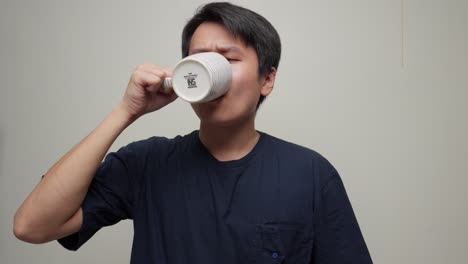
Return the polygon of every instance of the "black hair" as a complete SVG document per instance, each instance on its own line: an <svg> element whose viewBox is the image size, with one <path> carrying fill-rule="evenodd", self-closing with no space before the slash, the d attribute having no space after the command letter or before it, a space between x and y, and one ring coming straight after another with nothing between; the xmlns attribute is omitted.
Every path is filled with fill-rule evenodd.
<svg viewBox="0 0 468 264"><path fill-rule="evenodd" d="M193 34L200 24L204 22L213 22L221 24L233 35L240 38L246 45L254 48L257 54L258 60L258 71L259 77L262 77L270 72L272 68L278 69L281 53L281 44L279 35L270 22L260 15L248 9L226 2L213 2L199 7L192 18L188 21L183 30L182 35L182 57L188 56L191 39ZM257 109L266 97L261 95L257 105Z"/></svg>

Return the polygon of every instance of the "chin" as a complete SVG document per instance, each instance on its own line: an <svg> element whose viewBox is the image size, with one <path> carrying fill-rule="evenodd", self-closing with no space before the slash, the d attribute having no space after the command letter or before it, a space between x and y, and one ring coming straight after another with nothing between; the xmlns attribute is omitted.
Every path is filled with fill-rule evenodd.
<svg viewBox="0 0 468 264"><path fill-rule="evenodd" d="M255 116L255 109L253 112L242 108L246 106L238 105L233 105L227 104L228 100L223 100L223 96L220 99L200 104L192 104L192 108L203 124L227 126L238 124L243 122L249 120L251 116L250 112L254 113L253 114L253 119Z"/></svg>
<svg viewBox="0 0 468 264"><path fill-rule="evenodd" d="M212 126L228 127L237 126L242 126L243 123L247 123L250 119L250 115L225 111L226 112L217 111L212 112L198 112L196 113L200 120L201 124ZM251 118L254 119L254 117Z"/></svg>
<svg viewBox="0 0 468 264"><path fill-rule="evenodd" d="M230 115L225 114L209 113L202 114L197 113L198 116L202 124L217 125L226 126L231 124L236 123L236 119L234 118Z"/></svg>

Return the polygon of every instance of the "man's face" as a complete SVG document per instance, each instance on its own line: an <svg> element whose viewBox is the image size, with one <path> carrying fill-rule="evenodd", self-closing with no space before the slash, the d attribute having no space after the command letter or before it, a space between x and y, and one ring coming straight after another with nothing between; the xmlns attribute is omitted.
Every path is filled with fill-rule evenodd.
<svg viewBox="0 0 468 264"><path fill-rule="evenodd" d="M206 52L210 51L217 52L226 57L231 64L232 68L232 79L230 87L227 93L223 96L213 101L202 103L192 104L192 108L203 123L207 124L226 125L253 120L255 116L257 103L261 94L266 96L272 91L274 80L274 73L261 78L258 75L258 60L255 48L245 45L241 39L236 38L221 25L216 23L208 22L204 22L197 28L192 37L189 49L189 55L201 52Z"/></svg>

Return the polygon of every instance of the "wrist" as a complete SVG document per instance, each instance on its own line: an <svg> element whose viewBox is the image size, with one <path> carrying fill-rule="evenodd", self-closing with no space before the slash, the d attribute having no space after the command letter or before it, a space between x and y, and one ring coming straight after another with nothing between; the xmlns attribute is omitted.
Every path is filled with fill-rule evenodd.
<svg viewBox="0 0 468 264"><path fill-rule="evenodd" d="M129 113L125 104L123 101L119 101L119 103L113 108L112 113L112 114L127 126L134 122L138 117Z"/></svg>

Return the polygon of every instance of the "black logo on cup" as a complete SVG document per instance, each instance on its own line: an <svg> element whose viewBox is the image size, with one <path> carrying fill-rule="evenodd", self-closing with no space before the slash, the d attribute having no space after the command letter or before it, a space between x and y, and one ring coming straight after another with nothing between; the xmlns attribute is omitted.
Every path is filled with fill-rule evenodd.
<svg viewBox="0 0 468 264"><path fill-rule="evenodd" d="M190 73L187 75L183 77L187 80L187 85L189 89L193 88L197 88L196 78L199 75Z"/></svg>

